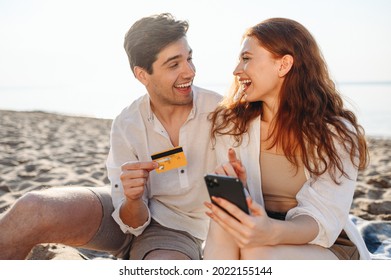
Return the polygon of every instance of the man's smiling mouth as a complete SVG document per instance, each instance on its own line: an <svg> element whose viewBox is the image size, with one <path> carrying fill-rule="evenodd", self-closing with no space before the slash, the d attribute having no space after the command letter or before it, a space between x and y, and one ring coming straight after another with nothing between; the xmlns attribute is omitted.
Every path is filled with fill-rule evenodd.
<svg viewBox="0 0 391 280"><path fill-rule="evenodd" d="M190 82L182 84L176 85L174 85L174 87L179 88L186 88L191 86L192 85L192 81L190 81Z"/></svg>

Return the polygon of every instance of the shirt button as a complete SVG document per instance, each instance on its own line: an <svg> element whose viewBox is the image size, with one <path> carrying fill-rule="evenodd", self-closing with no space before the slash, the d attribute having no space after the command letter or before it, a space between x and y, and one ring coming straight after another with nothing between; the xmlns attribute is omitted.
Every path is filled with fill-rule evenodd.
<svg viewBox="0 0 391 280"><path fill-rule="evenodd" d="M183 170L180 171L182 174L185 173L185 170L181 169Z"/></svg>

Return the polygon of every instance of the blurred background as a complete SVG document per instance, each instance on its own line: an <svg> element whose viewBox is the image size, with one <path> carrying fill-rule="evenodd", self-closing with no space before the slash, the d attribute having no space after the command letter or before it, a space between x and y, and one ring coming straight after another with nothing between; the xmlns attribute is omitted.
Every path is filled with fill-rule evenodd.
<svg viewBox="0 0 391 280"><path fill-rule="evenodd" d="M308 28L316 39L328 64L331 75L345 99L348 107L355 111L367 134L374 136L391 136L391 35L391 1L383 0L331 0L323 1L297 0L293 1L283 0L270 1L256 0L233 1L229 0L168 0L164 1L154 0L143 1L117 0L108 1L100 0L0 0L0 110L36 110L71 115L87 116L112 119L126 106L146 91L135 79L130 70L126 54L123 48L123 37L134 21L142 17L161 12L169 12L179 19L189 20L188 40L193 50L193 57L197 72L195 84L224 94L232 80L232 73L239 53L241 36L246 28L270 17L287 17L298 21Z"/></svg>

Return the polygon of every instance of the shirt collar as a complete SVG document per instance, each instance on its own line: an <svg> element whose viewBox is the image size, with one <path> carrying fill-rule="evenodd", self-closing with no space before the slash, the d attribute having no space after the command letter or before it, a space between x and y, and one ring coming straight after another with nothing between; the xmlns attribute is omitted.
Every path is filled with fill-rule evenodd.
<svg viewBox="0 0 391 280"><path fill-rule="evenodd" d="M154 118L154 115L152 110L151 107L149 94L146 94L146 100L147 112L148 121L151 122L153 122Z"/></svg>

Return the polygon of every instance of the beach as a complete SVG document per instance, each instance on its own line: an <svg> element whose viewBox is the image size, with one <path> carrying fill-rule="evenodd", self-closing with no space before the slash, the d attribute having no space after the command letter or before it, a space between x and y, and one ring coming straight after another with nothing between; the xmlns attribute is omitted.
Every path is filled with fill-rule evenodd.
<svg viewBox="0 0 391 280"><path fill-rule="evenodd" d="M28 112L8 111L2 110L0 116L0 215L15 202L17 198L30 191L59 186L103 186L108 184L105 162L109 149L109 137L112 120L70 116L41 112ZM367 136L370 155L370 163L367 169L359 172L356 190L350 213L359 226L375 225L382 225L380 232L374 233L383 245L391 244L391 138L373 137ZM93 251L76 249L60 244L42 244L35 247L29 255L28 259L114 259L110 255Z"/></svg>

